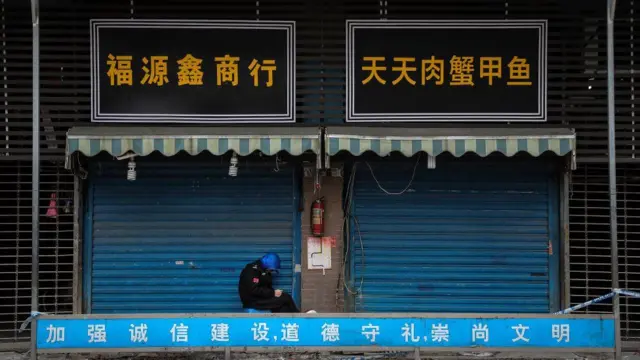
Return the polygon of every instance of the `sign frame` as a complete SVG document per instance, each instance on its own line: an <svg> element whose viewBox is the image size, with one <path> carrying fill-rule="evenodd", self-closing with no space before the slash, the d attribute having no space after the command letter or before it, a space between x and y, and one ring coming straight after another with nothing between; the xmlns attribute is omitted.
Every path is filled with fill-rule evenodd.
<svg viewBox="0 0 640 360"><path fill-rule="evenodd" d="M121 19L105 18L105 19L90 19L90 65L91 101L91 122L104 123L178 123L223 124L287 123L296 123L296 21L262 20L207 20ZM100 109L100 79L98 62L100 58L99 53L99 30L104 27L127 28L135 27L166 28L219 29L259 29L282 30L287 31L287 58L289 65L287 69L287 112L283 114L177 114L101 114Z"/></svg>
<svg viewBox="0 0 640 360"><path fill-rule="evenodd" d="M508 122L547 122L547 116L547 56L547 20L346 20L346 102L345 123L370 122ZM355 113L355 81L354 77L355 29L388 29L476 29L480 31L484 29L505 29L534 28L539 30L538 59L538 111L534 113L454 113L431 113L427 112L410 114L404 113Z"/></svg>
<svg viewBox="0 0 640 360"><path fill-rule="evenodd" d="M47 315L39 316L33 325L37 353L62 353L163 352L218 351L262 352L267 351L359 351L406 351L439 352L464 351L517 351L536 355L542 351L596 353L611 353L615 348L614 322L613 315L499 314L487 314L383 313L377 314L355 313L320 314L159 314ZM406 321L428 324L440 321L450 324L451 341L434 343L431 332L429 339L421 340L423 333L417 332L409 336L403 335L398 325L408 327ZM54 334L58 334L60 321L85 327L67 332L66 337L76 344L82 343L90 346L41 346ZM501 339L500 333L488 332L485 338L468 339L477 328L465 327L464 336L457 329L455 322L469 324L489 324L489 331L497 326L499 330L508 331ZM239 323L258 328L263 321L269 332L264 342L255 343L256 330L243 327L243 337L251 338L251 330L253 330L253 343L248 339L234 340L237 333L231 329ZM124 332L120 337L145 337L145 341L134 346L107 346L114 325ZM578 334L569 333L565 343L553 335L555 330L545 327L528 327L537 321L542 325L571 323L578 328ZM302 336L299 341L287 342L270 335L282 333L285 337L284 325L299 322ZM324 336L316 326L333 322L347 327L345 333L342 327L333 342L325 343ZM191 340L185 340L182 344L173 339L177 324L188 326L189 334L201 334L190 346ZM192 329L199 322L221 325L217 322L228 322L226 341L213 334L213 327ZM363 324L370 328L373 324L382 324L377 334L382 340L367 338ZM153 321L166 323L161 332L154 331ZM134 324L141 327L143 322L148 324L143 335L134 330ZM535 339L536 332L548 338L543 344ZM577 337L581 345L573 344L569 341L568 336ZM167 339L151 344L159 333ZM313 324L313 335L305 335L303 331L308 331ZM495 337L499 343L508 344L504 346L495 346ZM94 336L105 342L88 340ZM517 342L513 341L514 336L524 340ZM107 321L120 321L118 325ZM459 346L461 342L471 346ZM100 329L96 324L104 324ZM588 324L580 322L597 322ZM78 336L86 339L78 340Z"/></svg>

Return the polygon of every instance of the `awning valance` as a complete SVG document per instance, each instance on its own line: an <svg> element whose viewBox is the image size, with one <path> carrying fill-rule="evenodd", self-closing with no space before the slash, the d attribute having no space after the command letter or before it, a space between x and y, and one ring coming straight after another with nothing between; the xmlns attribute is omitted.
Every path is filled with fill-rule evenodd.
<svg viewBox="0 0 640 360"><path fill-rule="evenodd" d="M248 155L257 150L267 155L273 155L281 151L285 151L293 155L299 155L309 150L319 155L321 148L320 129L313 127L202 127L141 127L109 126L89 126L72 128L68 131L66 149L67 155L79 152L87 156L93 156L104 151L114 156L118 156L130 152L144 156L156 151L166 156L171 156L181 151L194 155L207 151L215 155L222 155L232 150L241 155Z"/></svg>
<svg viewBox="0 0 640 360"><path fill-rule="evenodd" d="M325 149L327 154L334 155L341 151L346 151L356 155L360 155L367 151L371 151L381 156L385 156L395 151L400 152L406 156L411 156L422 151L435 157L447 151L458 158L467 153L474 153L483 157L493 153L501 153L507 156L512 156L520 152L524 152L537 156L549 151L561 156L575 152L575 131L567 129L483 128L398 128L376 127L329 127L326 131Z"/></svg>

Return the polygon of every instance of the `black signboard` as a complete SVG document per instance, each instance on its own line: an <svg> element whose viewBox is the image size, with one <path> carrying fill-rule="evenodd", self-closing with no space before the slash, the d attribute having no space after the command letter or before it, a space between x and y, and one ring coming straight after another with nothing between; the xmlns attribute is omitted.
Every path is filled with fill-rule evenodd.
<svg viewBox="0 0 640 360"><path fill-rule="evenodd" d="M546 121L547 117L547 25L546 20L504 21L371 21L349 20L347 24L347 110L346 121L351 122L466 121L475 122L516 121Z"/></svg>
<svg viewBox="0 0 640 360"><path fill-rule="evenodd" d="M91 35L92 122L135 122L268 123L295 122L295 23L291 21L213 21L143 20L91 20Z"/></svg>

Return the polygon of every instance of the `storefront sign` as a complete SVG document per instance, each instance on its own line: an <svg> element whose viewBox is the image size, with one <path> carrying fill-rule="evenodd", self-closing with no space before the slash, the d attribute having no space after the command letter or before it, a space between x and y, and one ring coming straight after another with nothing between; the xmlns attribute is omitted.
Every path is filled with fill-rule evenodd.
<svg viewBox="0 0 640 360"><path fill-rule="evenodd" d="M372 347L466 348L477 347L500 348L611 349L614 345L614 324L612 319L553 316L539 317L480 317L476 318L448 317L437 318L421 317L411 318L374 316L342 317L328 317L306 316L300 317L248 316L239 313L238 316L207 317L203 316L185 317L93 317L88 319L79 317L44 318L37 321L37 346L39 350L87 349L186 348L224 347Z"/></svg>
<svg viewBox="0 0 640 360"><path fill-rule="evenodd" d="M295 23L279 21L232 21L110 20L91 20L91 35L92 121L105 122L200 122L204 123L281 122L295 122Z"/></svg>
<svg viewBox="0 0 640 360"><path fill-rule="evenodd" d="M347 21L347 111L346 120L352 122L459 121L547 121L547 69L546 21L525 20L521 21L386 21Z"/></svg>

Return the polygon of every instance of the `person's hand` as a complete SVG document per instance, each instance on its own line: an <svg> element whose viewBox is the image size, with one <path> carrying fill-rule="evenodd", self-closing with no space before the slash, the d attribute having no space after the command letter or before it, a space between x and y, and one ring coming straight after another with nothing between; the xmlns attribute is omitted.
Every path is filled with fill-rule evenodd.
<svg viewBox="0 0 640 360"><path fill-rule="evenodd" d="M281 296L283 291L279 289L278 289L276 290L275 291L275 297L279 297Z"/></svg>

